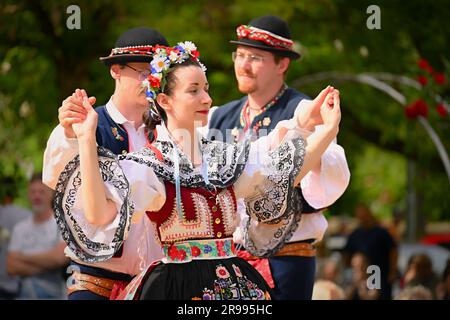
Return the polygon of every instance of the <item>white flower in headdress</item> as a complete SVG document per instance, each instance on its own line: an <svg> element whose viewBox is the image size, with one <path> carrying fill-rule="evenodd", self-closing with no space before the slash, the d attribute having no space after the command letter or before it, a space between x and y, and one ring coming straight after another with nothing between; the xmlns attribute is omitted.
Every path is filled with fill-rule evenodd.
<svg viewBox="0 0 450 320"><path fill-rule="evenodd" d="M200 66L203 72L206 73L207 69L205 65L199 61Z"/></svg>
<svg viewBox="0 0 450 320"><path fill-rule="evenodd" d="M170 61L173 62L175 62L182 56L178 54L174 51L171 51L170 55L169 56Z"/></svg>
<svg viewBox="0 0 450 320"><path fill-rule="evenodd" d="M190 41L186 41L182 43L179 43L179 45L183 47L187 52L191 52L197 50L197 49L196 45L192 42Z"/></svg>
<svg viewBox="0 0 450 320"><path fill-rule="evenodd" d="M163 70L167 69L170 65L170 61L168 60L166 55L156 55L151 62L151 65L153 69L157 72L161 72Z"/></svg>
<svg viewBox="0 0 450 320"><path fill-rule="evenodd" d="M147 89L149 88L149 81L146 79L142 81L142 86Z"/></svg>

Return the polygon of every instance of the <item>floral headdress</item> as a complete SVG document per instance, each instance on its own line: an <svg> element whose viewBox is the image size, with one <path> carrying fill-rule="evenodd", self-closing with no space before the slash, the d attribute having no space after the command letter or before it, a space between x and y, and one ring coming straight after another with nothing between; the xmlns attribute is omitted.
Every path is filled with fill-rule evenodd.
<svg viewBox="0 0 450 320"><path fill-rule="evenodd" d="M196 46L193 42L187 41L178 43L175 47L159 46L154 46L154 53L152 61L150 63L151 71L146 80L143 81L143 85L146 89L147 100L154 102L158 93L162 92L166 83L165 76L174 64L180 64L191 58L200 64L203 71L206 72L206 68L199 60L199 53Z"/></svg>

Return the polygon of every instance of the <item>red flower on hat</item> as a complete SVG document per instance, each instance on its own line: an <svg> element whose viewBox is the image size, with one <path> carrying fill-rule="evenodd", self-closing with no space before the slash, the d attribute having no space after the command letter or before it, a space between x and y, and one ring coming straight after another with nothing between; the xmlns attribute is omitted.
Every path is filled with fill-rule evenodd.
<svg viewBox="0 0 450 320"><path fill-rule="evenodd" d="M444 105L444 104L441 103L436 106L436 110L439 114L442 117L446 117L448 114L448 112Z"/></svg>
<svg viewBox="0 0 450 320"><path fill-rule="evenodd" d="M434 76L434 80L436 83L441 85L445 83L446 81L445 75L442 73L436 73Z"/></svg>
<svg viewBox="0 0 450 320"><path fill-rule="evenodd" d="M417 78L417 81L423 86L425 86L428 82L428 81L427 77L423 75L419 75Z"/></svg>

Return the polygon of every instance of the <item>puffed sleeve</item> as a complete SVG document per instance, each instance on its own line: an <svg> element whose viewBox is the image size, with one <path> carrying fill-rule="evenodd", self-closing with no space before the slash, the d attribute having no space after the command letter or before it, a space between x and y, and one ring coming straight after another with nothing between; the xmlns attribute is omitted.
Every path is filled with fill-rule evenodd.
<svg viewBox="0 0 450 320"><path fill-rule="evenodd" d="M281 246L290 237L300 221L301 205L300 194L294 190L294 182L302 167L305 154L306 141L301 130L298 130L292 121L282 121L277 126L268 136L260 138L251 144L249 157L242 174L235 185L236 198L244 198L247 214L249 218L243 228L243 244L250 253L257 256L269 256ZM286 134L281 142L275 141L279 130L284 130Z"/></svg>
<svg viewBox="0 0 450 320"><path fill-rule="evenodd" d="M320 169L314 169L307 173L301 181L302 192L305 199L313 208L324 208L333 204L345 191L349 184L350 178L350 173L346 158L344 149L335 142L332 142L321 157ZM315 130L321 130L319 128Z"/></svg>
<svg viewBox="0 0 450 320"><path fill-rule="evenodd" d="M83 185L81 178L79 157L77 156L67 164L60 176L56 188L56 193L53 205L56 219L63 238L70 250L81 260L87 262L98 262L110 259L120 247L127 236L132 218L135 213L142 216L146 210L154 211L160 209L165 200L165 190L164 185L157 177L151 168L133 161L125 160L119 161L113 153L102 147L98 147L99 167L105 188L106 197L115 203L117 210L117 215L111 223L104 225L91 225L85 217L81 193ZM133 222L140 223L139 219L133 219Z"/></svg>
<svg viewBox="0 0 450 320"><path fill-rule="evenodd" d="M51 189L55 189L59 176L64 169L65 165L78 154L78 142L76 138L68 138L65 136L63 127L59 124L52 132L47 142L47 143L43 158L43 171L42 177L43 183L50 187Z"/></svg>

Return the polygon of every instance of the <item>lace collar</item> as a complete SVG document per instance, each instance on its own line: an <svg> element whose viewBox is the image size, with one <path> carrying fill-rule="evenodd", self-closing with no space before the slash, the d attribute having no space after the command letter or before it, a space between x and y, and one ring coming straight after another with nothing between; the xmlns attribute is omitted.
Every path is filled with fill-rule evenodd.
<svg viewBox="0 0 450 320"><path fill-rule="evenodd" d="M180 175L180 181L182 186L189 187L205 187L209 189L220 188L225 188L235 183L242 173L248 158L250 146L250 141L246 139L237 144L229 144L219 141L210 141L199 135L198 137L204 164L207 163L206 171L210 185L206 184L201 171L201 167L195 167L187 156L183 153L179 151ZM131 160L146 165L154 170L155 174L163 180L175 183L173 154L174 150L174 145L165 126L157 126L157 140L152 143L152 147L159 151L162 156L162 161L152 148L146 146L139 151L119 156L119 160Z"/></svg>

